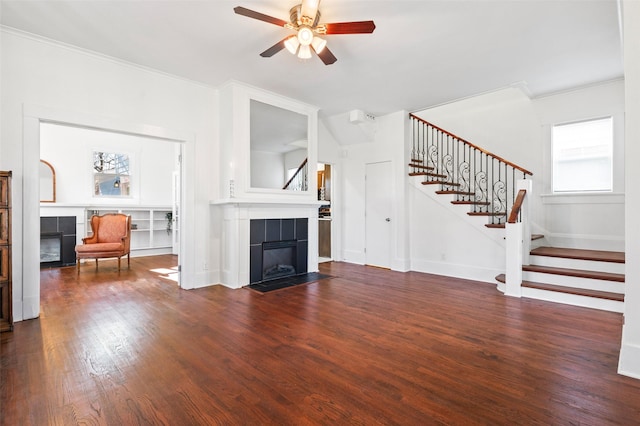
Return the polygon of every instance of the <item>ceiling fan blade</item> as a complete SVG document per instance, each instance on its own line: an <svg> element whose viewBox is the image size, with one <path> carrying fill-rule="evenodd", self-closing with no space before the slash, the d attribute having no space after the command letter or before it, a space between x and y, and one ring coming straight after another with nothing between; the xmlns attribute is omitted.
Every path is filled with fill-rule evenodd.
<svg viewBox="0 0 640 426"><path fill-rule="evenodd" d="M374 21L358 21L356 22L352 22L334 23L324 24L326 31L326 35L339 34L352 34L367 33L371 33L376 29Z"/></svg>
<svg viewBox="0 0 640 426"><path fill-rule="evenodd" d="M331 51L325 46L320 52L320 53L316 52L318 56L322 61L325 65L330 65L336 62L338 60L337 59Z"/></svg>
<svg viewBox="0 0 640 426"><path fill-rule="evenodd" d="M261 55L259 56L266 57L270 57L277 53L283 49L285 48L285 41L290 37L286 37L263 52L259 54Z"/></svg>
<svg viewBox="0 0 640 426"><path fill-rule="evenodd" d="M259 20L283 27L288 23L281 19L273 17L239 6L234 8L234 12L237 14Z"/></svg>

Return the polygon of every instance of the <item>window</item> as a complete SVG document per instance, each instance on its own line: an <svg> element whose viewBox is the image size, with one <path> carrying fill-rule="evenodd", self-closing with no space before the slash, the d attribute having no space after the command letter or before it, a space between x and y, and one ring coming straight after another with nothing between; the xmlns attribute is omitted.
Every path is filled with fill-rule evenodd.
<svg viewBox="0 0 640 426"><path fill-rule="evenodd" d="M613 124L612 116L605 118L565 124L552 126L553 185L553 192L573 192L612 191L612 170Z"/></svg>
<svg viewBox="0 0 640 426"><path fill-rule="evenodd" d="M129 155L123 154L100 152L95 151L93 155L94 196L130 196L131 185L130 166Z"/></svg>

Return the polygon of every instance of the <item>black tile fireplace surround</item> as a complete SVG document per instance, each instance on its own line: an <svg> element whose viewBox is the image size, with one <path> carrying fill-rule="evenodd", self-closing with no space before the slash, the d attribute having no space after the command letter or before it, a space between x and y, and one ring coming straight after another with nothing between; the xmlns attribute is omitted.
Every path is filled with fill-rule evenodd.
<svg viewBox="0 0 640 426"><path fill-rule="evenodd" d="M307 273L308 267L308 218L287 218L285 219L256 219L250 220L250 283L254 284L287 276L293 276Z"/></svg>
<svg viewBox="0 0 640 426"><path fill-rule="evenodd" d="M54 267L75 265L76 261L75 249L76 241L76 216L63 216L59 217L40 217L41 251L40 255L41 259L40 267ZM50 253L44 252L53 249L56 244L60 246L54 249L57 254L52 257Z"/></svg>

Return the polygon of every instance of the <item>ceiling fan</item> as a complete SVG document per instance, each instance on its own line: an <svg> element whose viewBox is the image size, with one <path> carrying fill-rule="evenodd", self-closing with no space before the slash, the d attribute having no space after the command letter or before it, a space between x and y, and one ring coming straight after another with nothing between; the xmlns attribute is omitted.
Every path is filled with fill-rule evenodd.
<svg viewBox="0 0 640 426"><path fill-rule="evenodd" d="M259 55L263 57L270 57L285 48L290 52L302 59L310 59L312 49L326 66L332 64L338 60L326 46L326 41L317 35L353 34L372 33L376 27L373 21L364 21L333 23L319 24L321 14L319 8L320 0L302 0L302 3L291 8L289 22L273 17L239 6L234 8L234 13L263 21L295 31L297 33L286 37Z"/></svg>

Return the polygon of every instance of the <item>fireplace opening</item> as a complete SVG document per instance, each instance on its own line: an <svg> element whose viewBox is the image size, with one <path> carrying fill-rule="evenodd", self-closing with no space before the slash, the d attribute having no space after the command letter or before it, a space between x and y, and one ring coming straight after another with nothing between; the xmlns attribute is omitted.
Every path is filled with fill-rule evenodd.
<svg viewBox="0 0 640 426"><path fill-rule="evenodd" d="M76 239L76 216L62 216L58 217L40 217L40 267L58 267L75 265L76 261L75 251Z"/></svg>
<svg viewBox="0 0 640 426"><path fill-rule="evenodd" d="M288 241L266 242L262 243L262 263L263 267L262 274L262 281L267 281L280 278L297 275L297 243L294 239Z"/></svg>
<svg viewBox="0 0 640 426"><path fill-rule="evenodd" d="M41 265L48 265L48 266L61 264L62 260L62 238L63 234L58 232L53 233L42 233L40 237L40 261Z"/></svg>

